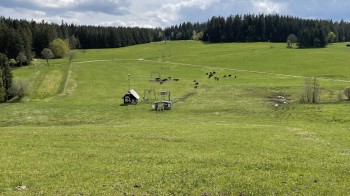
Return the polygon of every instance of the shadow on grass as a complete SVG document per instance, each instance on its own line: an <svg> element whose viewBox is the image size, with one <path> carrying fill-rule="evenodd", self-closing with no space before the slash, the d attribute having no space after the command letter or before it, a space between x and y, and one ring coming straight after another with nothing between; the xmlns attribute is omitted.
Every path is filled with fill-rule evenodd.
<svg viewBox="0 0 350 196"><path fill-rule="evenodd" d="M21 103L24 98L24 95L23 97L19 97L17 96L10 99L10 100L5 103Z"/></svg>
<svg viewBox="0 0 350 196"><path fill-rule="evenodd" d="M138 104L127 104L123 103L118 106L136 106Z"/></svg>

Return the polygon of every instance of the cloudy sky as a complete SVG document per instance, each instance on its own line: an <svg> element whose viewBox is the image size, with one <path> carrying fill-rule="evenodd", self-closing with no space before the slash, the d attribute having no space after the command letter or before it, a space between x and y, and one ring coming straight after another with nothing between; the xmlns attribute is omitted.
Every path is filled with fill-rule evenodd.
<svg viewBox="0 0 350 196"><path fill-rule="evenodd" d="M164 27L177 24L184 22L205 22L213 16L228 16L232 14L244 14L248 13L255 14L259 13L289 15L305 18L339 20L343 19L350 22L350 0L0 0L0 15L13 18L39 21L44 20L50 22L61 23L62 20L68 23L83 25L120 26Z"/></svg>

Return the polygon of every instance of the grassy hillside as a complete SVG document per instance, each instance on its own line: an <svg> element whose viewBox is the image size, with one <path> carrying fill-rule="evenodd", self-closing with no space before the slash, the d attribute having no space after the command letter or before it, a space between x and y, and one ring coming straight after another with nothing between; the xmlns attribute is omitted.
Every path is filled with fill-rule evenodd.
<svg viewBox="0 0 350 196"><path fill-rule="evenodd" d="M192 194L196 195L239 194L322 194L343 195L349 193L350 173L350 147L348 101L339 101L339 93L346 87L350 86L349 51L344 44L335 44L323 49L286 49L285 44L257 43L233 44L206 44L190 41L155 43L117 49L76 51L77 57L70 66L66 60L52 60L48 67L44 61L36 60L35 65L14 70L15 77L28 78L31 92L23 101L0 105L0 194L7 195L102 195L117 195ZM142 96L146 95L153 100L155 95L144 93L153 88L157 93L161 91L171 91L171 97L175 102L171 111L157 113L151 110L152 106L144 101L132 106L121 106L123 94L128 90L128 74L130 74L130 86ZM302 104L298 102L304 83L304 77L318 77L321 88L321 104ZM153 81L158 75L162 78L180 79L177 81L170 80L162 84ZM218 82L205 74L213 71L217 72Z"/></svg>

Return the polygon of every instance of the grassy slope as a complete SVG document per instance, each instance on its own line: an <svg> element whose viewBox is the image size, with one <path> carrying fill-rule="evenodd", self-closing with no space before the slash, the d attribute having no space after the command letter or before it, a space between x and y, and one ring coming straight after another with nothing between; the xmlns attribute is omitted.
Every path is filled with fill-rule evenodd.
<svg viewBox="0 0 350 196"><path fill-rule="evenodd" d="M324 49L303 50L287 49L281 44L254 43L250 44L204 44L197 42L168 42L168 44L155 43L119 49L80 51L68 74L69 66L62 60L52 61L49 67L39 62L34 66L15 70L15 76L30 78L32 93L24 102L0 105L0 156L0 193L6 195L71 194L203 194L207 193L216 194L240 193L247 194L344 194L349 193L350 160L348 102L337 102L337 93L350 84L334 80L350 80L348 51L343 44L336 44ZM128 88L127 74L131 73L131 85L142 97L144 89L170 90L174 99L180 99L191 93L196 95L174 104L174 110L158 114L150 111L151 105L143 103L134 106L120 107L121 98ZM304 81L303 78L229 70L231 69L246 70L302 76L316 76L331 80L321 80L323 105L301 105L296 103ZM170 76L181 80L162 84L150 83L151 73L162 69L168 71L163 77ZM289 95L292 103L281 107L274 108L268 97L273 95ZM237 79L221 77L219 82L207 78L205 73L214 70L219 72L218 77L227 74L237 75ZM165 50L165 57L157 58L159 50ZM19 191L15 187L24 184L28 189ZM66 88L62 90L62 82L68 76ZM199 81L199 88L194 90L194 80ZM178 62L172 65L159 62ZM193 64L202 66L183 65L179 63ZM85 62L93 60L105 60L109 61Z"/></svg>

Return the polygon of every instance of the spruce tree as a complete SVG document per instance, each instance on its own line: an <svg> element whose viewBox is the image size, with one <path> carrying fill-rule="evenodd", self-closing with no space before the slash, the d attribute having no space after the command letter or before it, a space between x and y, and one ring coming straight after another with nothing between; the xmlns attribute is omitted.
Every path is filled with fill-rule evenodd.
<svg viewBox="0 0 350 196"><path fill-rule="evenodd" d="M8 59L6 55L2 53L0 53L0 64L1 80L2 80L0 85L1 91L0 89L2 95L0 98L3 101L7 101L9 98L9 90L12 84L12 74L9 66Z"/></svg>

